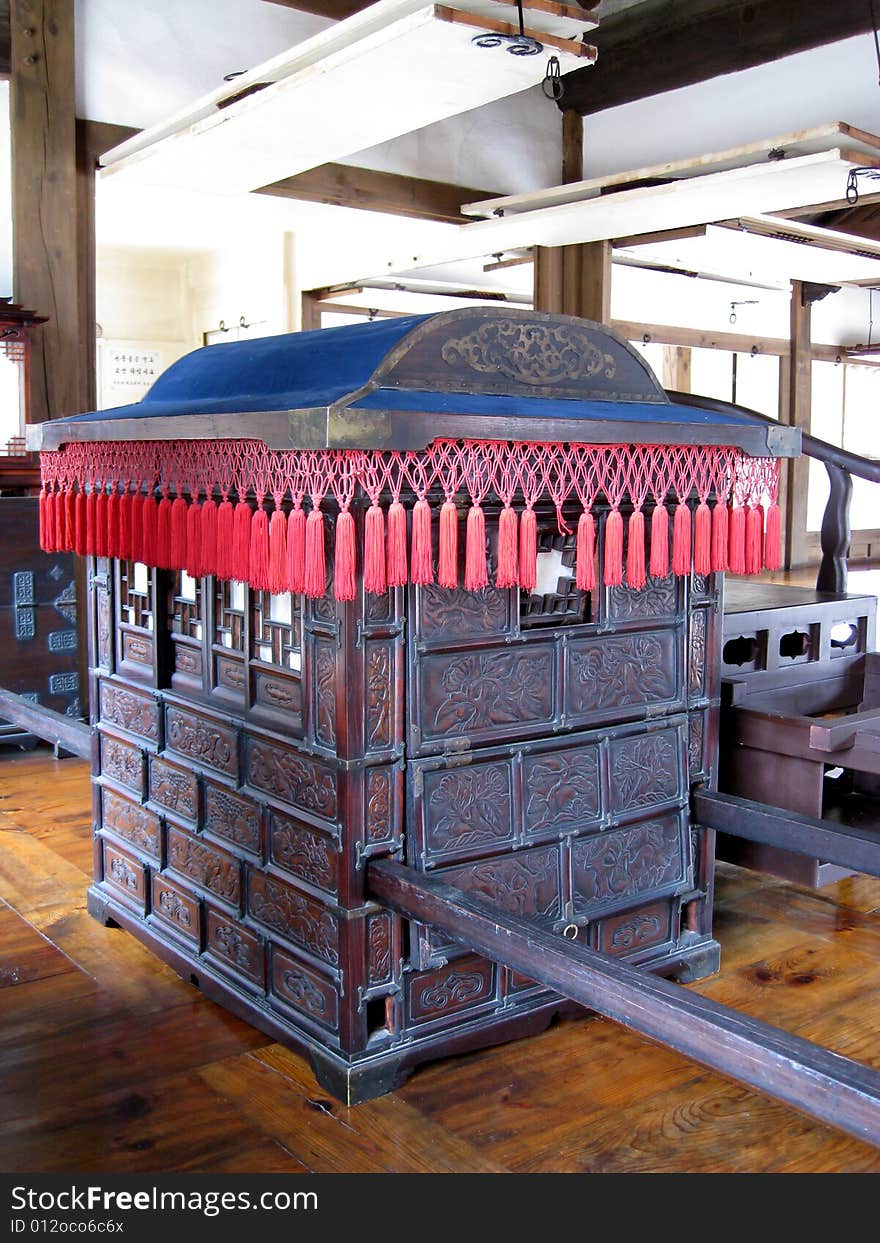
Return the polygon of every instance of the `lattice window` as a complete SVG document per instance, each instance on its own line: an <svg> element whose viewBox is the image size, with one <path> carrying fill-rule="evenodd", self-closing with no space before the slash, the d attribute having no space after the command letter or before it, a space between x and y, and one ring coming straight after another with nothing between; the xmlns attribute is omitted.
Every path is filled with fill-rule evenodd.
<svg viewBox="0 0 880 1243"><path fill-rule="evenodd" d="M300 671L302 666L302 643L301 639L302 597L288 593L276 595L263 591L253 591L252 596L252 658L267 663L289 670Z"/></svg>
<svg viewBox="0 0 880 1243"><path fill-rule="evenodd" d="M214 644L235 652L244 654L245 638L245 623L248 588L240 582L215 580L215 611Z"/></svg>
<svg viewBox="0 0 880 1243"><path fill-rule="evenodd" d="M550 522L540 524L538 534L537 580L533 593L520 593L520 623L523 628L541 626L574 625L588 623L591 618L591 593L578 591L575 580L576 534L558 534L555 518Z"/></svg>
<svg viewBox="0 0 880 1243"><path fill-rule="evenodd" d="M170 629L173 634L201 640L203 631L202 624L202 585L201 580L193 578L183 570L175 574L168 595L168 614Z"/></svg>
<svg viewBox="0 0 880 1243"><path fill-rule="evenodd" d="M118 599L119 621L131 627L150 632L154 630L154 619L152 609L152 581L155 571L138 562L126 561L119 561L119 586Z"/></svg>

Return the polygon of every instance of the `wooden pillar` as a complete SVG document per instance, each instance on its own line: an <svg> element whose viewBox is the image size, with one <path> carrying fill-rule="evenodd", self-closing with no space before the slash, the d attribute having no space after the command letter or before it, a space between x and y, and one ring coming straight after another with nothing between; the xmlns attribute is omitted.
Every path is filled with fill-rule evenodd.
<svg viewBox="0 0 880 1243"><path fill-rule="evenodd" d="M804 282L793 280L791 294L790 331L791 347L788 377L788 403L787 420L790 425L809 432L811 419L811 302L805 295ZM785 517L786 569L805 564L807 560L806 541L807 497L809 478L809 461L805 456L788 461Z"/></svg>
<svg viewBox="0 0 880 1243"><path fill-rule="evenodd" d="M691 392L691 347L667 345L663 347L663 387L671 391L687 393Z"/></svg>
<svg viewBox="0 0 880 1243"><path fill-rule="evenodd" d="M534 247L534 304L535 310L579 316L603 323L610 321L611 241L602 241L558 247ZM564 185L583 179L583 118L573 110L567 108L562 115L562 176Z"/></svg>
<svg viewBox="0 0 880 1243"><path fill-rule="evenodd" d="M30 374L29 416L32 423L78 412L82 400L77 205L74 74L74 0L11 0L11 107L14 299L50 318L34 335Z"/></svg>
<svg viewBox="0 0 880 1243"><path fill-rule="evenodd" d="M321 328L321 303L312 293L304 291L301 298L301 330L306 331Z"/></svg>

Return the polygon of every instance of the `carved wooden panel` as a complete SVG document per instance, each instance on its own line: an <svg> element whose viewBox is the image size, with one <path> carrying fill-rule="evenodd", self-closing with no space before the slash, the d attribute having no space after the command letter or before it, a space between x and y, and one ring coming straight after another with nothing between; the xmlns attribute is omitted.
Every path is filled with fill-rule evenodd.
<svg viewBox="0 0 880 1243"><path fill-rule="evenodd" d="M200 940L201 927L199 902L189 893L163 874L153 876L152 889L152 911L153 917L165 923L178 934L198 944Z"/></svg>
<svg viewBox="0 0 880 1243"><path fill-rule="evenodd" d="M577 840L572 843L572 900L575 914L582 915L626 901L637 895L659 890L668 891L687 880L687 836L682 829L682 817L677 813Z"/></svg>
<svg viewBox="0 0 880 1243"><path fill-rule="evenodd" d="M513 995L538 988L542 987L533 980L517 971L507 969L507 976L506 991L508 995Z"/></svg>
<svg viewBox="0 0 880 1243"><path fill-rule="evenodd" d="M246 674L243 662L235 659L218 656L216 660L216 682L217 686L237 696L242 696L246 685Z"/></svg>
<svg viewBox="0 0 880 1243"><path fill-rule="evenodd" d="M202 826L204 830L228 840L237 846L254 854L260 854L262 842L261 825L262 818L260 806L252 800L233 793L223 787L206 782L204 788L204 808Z"/></svg>
<svg viewBox="0 0 880 1243"><path fill-rule="evenodd" d="M510 764L506 759L495 762L476 763L458 768L425 771L423 775L423 845L428 859L446 859L498 850L513 843L515 832L512 799L512 782Z"/></svg>
<svg viewBox="0 0 880 1243"><path fill-rule="evenodd" d="M173 826L169 826L167 832L167 861L169 867L195 884L234 905L239 905L241 898L241 865L235 857L220 849Z"/></svg>
<svg viewBox="0 0 880 1243"><path fill-rule="evenodd" d="M697 609L692 612L690 619L688 670L688 689L691 698L700 698L705 692L706 661L707 649L707 609Z"/></svg>
<svg viewBox="0 0 880 1243"><path fill-rule="evenodd" d="M337 921L323 905L271 876L250 872L248 878L248 910L253 919L330 965L337 966L339 959L338 934Z"/></svg>
<svg viewBox="0 0 880 1243"><path fill-rule="evenodd" d="M153 662L153 642L152 638L140 633L127 632L122 632L122 660L151 668Z"/></svg>
<svg viewBox="0 0 880 1243"><path fill-rule="evenodd" d="M560 848L555 846L533 848L454 868L444 869L438 874L445 882L483 899L504 911L519 916L544 921L553 921L562 915L561 894Z"/></svg>
<svg viewBox="0 0 880 1243"><path fill-rule="evenodd" d="M161 828L159 818L141 805L133 803L108 789L103 789L101 793L102 807L102 824L105 829L126 840L152 858L158 859L161 851Z"/></svg>
<svg viewBox="0 0 880 1243"><path fill-rule="evenodd" d="M331 894L336 893L338 856L333 839L274 811L271 816L270 845L271 855L274 863L294 876Z"/></svg>
<svg viewBox="0 0 880 1243"><path fill-rule="evenodd" d="M705 773L707 768L704 758L704 738L705 718L703 712L693 711L688 716L688 758L689 776L692 781Z"/></svg>
<svg viewBox="0 0 880 1243"><path fill-rule="evenodd" d="M556 662L554 646L547 644L532 644L523 648L426 655L419 663L419 682L421 694L421 732L425 740L467 736L473 741L494 740L500 735L514 735L524 728L551 722L555 713Z"/></svg>
<svg viewBox="0 0 880 1243"><path fill-rule="evenodd" d="M367 982L371 987L391 983L393 972L393 937L392 918L387 912L368 917L366 923L367 959Z"/></svg>
<svg viewBox="0 0 880 1243"><path fill-rule="evenodd" d="M599 818L601 811L601 790L599 766L599 749L597 745L588 745L524 756L522 768L525 830L530 834L578 832Z"/></svg>
<svg viewBox="0 0 880 1243"><path fill-rule="evenodd" d="M365 845L376 846L395 841L400 833L401 827L398 803L398 790L400 783L400 767L381 766L368 768L365 775Z"/></svg>
<svg viewBox="0 0 880 1243"><path fill-rule="evenodd" d="M133 857L105 840L103 846L104 882L123 900L143 913L146 902L146 873L143 865Z"/></svg>
<svg viewBox="0 0 880 1243"><path fill-rule="evenodd" d="M457 645L463 640L512 633L510 592L490 586L476 592L468 592L463 589L444 589L433 584L415 588L418 638L434 643L447 642L451 645Z"/></svg>
<svg viewBox="0 0 880 1243"><path fill-rule="evenodd" d="M396 707L394 689L394 643L385 641L374 641L366 643L365 668L366 700L365 705L365 745L367 752L386 750L394 745L396 738Z"/></svg>
<svg viewBox="0 0 880 1243"><path fill-rule="evenodd" d="M483 1006L495 998L495 965L483 959L471 956L435 971L409 976L406 987L408 1019L414 1024L426 1023Z"/></svg>
<svg viewBox="0 0 880 1243"><path fill-rule="evenodd" d="M198 813L198 783L194 773L157 757L153 757L150 764L149 787L149 794L151 801L160 805L169 811L183 818L196 821Z"/></svg>
<svg viewBox="0 0 880 1243"><path fill-rule="evenodd" d="M238 748L236 731L232 726L174 705L167 705L165 713L166 727L166 748L190 760L218 770L230 776L238 776Z"/></svg>
<svg viewBox="0 0 880 1243"><path fill-rule="evenodd" d="M246 743L246 776L248 784L334 825L337 814L336 774L331 766L292 748L257 737L249 736Z"/></svg>
<svg viewBox="0 0 880 1243"><path fill-rule="evenodd" d="M96 623L96 652L98 665L103 669L108 671L112 669L113 654L112 623L112 605L109 589L96 582L94 589L95 593Z"/></svg>
<svg viewBox="0 0 880 1243"><path fill-rule="evenodd" d="M256 670L254 674L254 702L271 709L286 712L298 717L302 709L302 694L301 683L298 677L289 677L279 673Z"/></svg>
<svg viewBox="0 0 880 1243"><path fill-rule="evenodd" d="M680 799L684 792L682 765L682 741L681 726L612 740L609 747L610 795L613 813L623 814L664 804Z"/></svg>
<svg viewBox="0 0 880 1243"><path fill-rule="evenodd" d="M335 746L336 738L335 728L336 714L336 675L337 653L335 642L319 639L315 639L311 646L314 664L312 680L313 701L312 716L316 741L332 750Z"/></svg>
<svg viewBox="0 0 880 1243"><path fill-rule="evenodd" d="M152 742L157 742L159 735L159 709L155 699L108 681L102 681L100 689L100 711L102 721L115 725L130 733Z"/></svg>
<svg viewBox="0 0 880 1243"><path fill-rule="evenodd" d="M567 650L567 712L578 717L615 714L623 717L629 709L674 702L682 698L678 675L678 643L675 631L649 631L573 641Z"/></svg>
<svg viewBox="0 0 880 1243"><path fill-rule="evenodd" d="M364 593L364 610L366 621L372 625L376 625L386 622L393 622L395 618L395 594L392 589L381 594Z"/></svg>
<svg viewBox="0 0 880 1243"><path fill-rule="evenodd" d="M262 988L264 981L264 960L262 943L254 933L225 914L208 907L206 914L206 952Z"/></svg>
<svg viewBox="0 0 880 1243"><path fill-rule="evenodd" d="M617 622L624 622L673 618L679 610L679 580L671 575L665 578L649 577L644 588L636 591L625 584L609 587L608 610L610 619Z"/></svg>
<svg viewBox="0 0 880 1243"><path fill-rule="evenodd" d="M598 928L597 947L601 952L616 956L634 955L651 947L661 944L670 938L671 904L667 901L651 904L601 921Z"/></svg>
<svg viewBox="0 0 880 1243"><path fill-rule="evenodd" d="M144 782L144 756L138 747L107 735L102 735L100 743L101 761L101 775L130 789L139 796L142 795Z"/></svg>
<svg viewBox="0 0 880 1243"><path fill-rule="evenodd" d="M272 954L272 989L277 998L328 1029L335 1030L338 1024L338 995L332 984L313 970L276 947Z"/></svg>
<svg viewBox="0 0 880 1243"><path fill-rule="evenodd" d="M176 673L195 683L200 683L202 676L202 653L200 648L193 647L179 642L174 642L174 667Z"/></svg>

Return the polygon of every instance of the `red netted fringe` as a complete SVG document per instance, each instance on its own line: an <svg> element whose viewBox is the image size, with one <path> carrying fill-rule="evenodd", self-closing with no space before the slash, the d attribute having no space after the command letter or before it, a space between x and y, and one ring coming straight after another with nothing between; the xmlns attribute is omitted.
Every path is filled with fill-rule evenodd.
<svg viewBox="0 0 880 1243"><path fill-rule="evenodd" d="M429 492L436 488L445 498L439 512L436 580L447 589L458 585L458 497L470 498L465 549L465 587L475 591L489 580L484 500L501 504L495 550L495 583L503 588L535 589L538 543L537 505L552 503L560 534L570 534L563 508L575 497L581 504L574 573L581 591L596 586L594 506L607 506L601 581L638 587L645 582L645 504L652 500L649 573L664 578L670 570L667 497L674 500L672 571L679 575L725 569L752 573L779 566L778 461L744 456L739 450L723 446L577 445L490 441L436 441L424 451L274 451L252 441L83 443L41 455L40 537L43 548L139 560L164 568L238 579L271 590L323 595L327 583L322 502L328 496L346 518L336 538L335 591L349 593L359 558L351 505L359 491L371 501L365 516L363 567L365 590L381 594L390 586L434 581L434 549ZM263 506L268 496L275 501L271 521ZM411 535L407 545L407 508L413 508Z"/></svg>
<svg viewBox="0 0 880 1243"><path fill-rule="evenodd" d="M604 535L603 581L606 585L617 586L623 584L623 519L618 509L614 509L606 516Z"/></svg>
<svg viewBox="0 0 880 1243"><path fill-rule="evenodd" d="M457 588L458 576L458 511L454 502L447 500L441 507L439 523L439 546L437 582L442 587L452 589Z"/></svg>
<svg viewBox="0 0 880 1243"><path fill-rule="evenodd" d="M576 540L576 585L579 591L593 591L596 586L595 559L595 523L592 513L585 511L579 517Z"/></svg>
<svg viewBox="0 0 880 1243"><path fill-rule="evenodd" d="M645 555L645 524L642 509L637 509L630 515L627 532L627 547L626 580L629 587L638 590L645 586L646 580Z"/></svg>
<svg viewBox="0 0 880 1243"><path fill-rule="evenodd" d="M356 599L356 538L354 517L347 509L339 514L336 524L334 560L334 591L336 599L344 601Z"/></svg>
<svg viewBox="0 0 880 1243"><path fill-rule="evenodd" d="M517 586L519 582L518 523L517 513L507 505L500 513L498 523L498 536L495 583L498 588L509 588Z"/></svg>
<svg viewBox="0 0 880 1243"><path fill-rule="evenodd" d="M711 574L712 566L712 516L710 508L705 501L701 501L694 514L693 533L693 565L694 573L701 575Z"/></svg>
<svg viewBox="0 0 880 1243"><path fill-rule="evenodd" d="M665 505L661 503L655 507L652 515L651 524L650 556L649 571L652 577L659 578L666 578L669 573L669 516Z"/></svg>

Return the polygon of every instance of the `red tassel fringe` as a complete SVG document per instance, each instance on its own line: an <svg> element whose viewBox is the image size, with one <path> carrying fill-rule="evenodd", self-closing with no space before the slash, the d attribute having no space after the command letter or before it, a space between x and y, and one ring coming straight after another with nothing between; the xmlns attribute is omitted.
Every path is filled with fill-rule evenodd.
<svg viewBox="0 0 880 1243"><path fill-rule="evenodd" d="M764 552L764 567L769 570L778 570L782 567L781 550L781 514L779 505L773 501L767 512Z"/></svg>
<svg viewBox="0 0 880 1243"><path fill-rule="evenodd" d="M268 542L269 546L268 589L272 594L281 594L288 591L287 538L287 520L282 508L275 508L269 521Z"/></svg>
<svg viewBox="0 0 880 1243"><path fill-rule="evenodd" d="M216 575L218 507L215 501L209 497L201 508L200 557L203 575Z"/></svg>
<svg viewBox="0 0 880 1243"><path fill-rule="evenodd" d="M247 581L258 590L269 590L269 543L268 536L269 520L266 512L260 504L252 515L250 523L249 565Z"/></svg>
<svg viewBox="0 0 880 1243"><path fill-rule="evenodd" d="M310 597L320 597L324 595L326 588L325 543L323 517L321 510L317 507L312 509L306 522L304 593Z"/></svg>
<svg viewBox="0 0 880 1243"><path fill-rule="evenodd" d="M75 507L75 521L74 550L79 555L87 555L88 550L87 541L86 517L87 498L85 492L81 491L76 494Z"/></svg>
<svg viewBox="0 0 880 1243"><path fill-rule="evenodd" d="M116 555L123 559L131 560L132 542L131 519L133 498L127 489L118 496L117 510L118 530L118 538L117 543L118 551Z"/></svg>
<svg viewBox="0 0 880 1243"><path fill-rule="evenodd" d="M44 486L40 492L38 504L39 544L41 549L47 552L52 551L50 547L50 542L48 518L48 495Z"/></svg>
<svg viewBox="0 0 880 1243"><path fill-rule="evenodd" d="M149 566L158 565L157 547L158 541L158 505L154 494L149 492L144 501L142 513L141 548L141 561Z"/></svg>
<svg viewBox="0 0 880 1243"><path fill-rule="evenodd" d="M712 549L712 515L707 503L701 502L697 507L694 516L694 535L693 568L695 573L701 575L707 575L711 573L712 563L711 555Z"/></svg>
<svg viewBox="0 0 880 1243"><path fill-rule="evenodd" d="M159 502L158 507L155 556L157 565L161 568L173 568L171 559L172 541L172 503L168 496L163 496Z"/></svg>
<svg viewBox="0 0 880 1243"><path fill-rule="evenodd" d="M729 535L728 509L726 503L719 501L714 507L712 517L712 572L724 572L728 569L729 559L728 547Z"/></svg>
<svg viewBox="0 0 880 1243"><path fill-rule="evenodd" d="M365 591L374 594L384 594L387 588L386 567L385 521L384 512L378 504L373 504L367 511L365 519L364 576Z"/></svg>
<svg viewBox="0 0 880 1243"><path fill-rule="evenodd" d="M519 544L519 584L523 591L531 592L535 588L537 572L537 518L533 509L527 507L520 516Z"/></svg>
<svg viewBox="0 0 880 1243"><path fill-rule="evenodd" d="M496 584L497 588L509 588L517 586L519 581L518 519L516 513L510 506L506 506L500 513L498 525Z"/></svg>
<svg viewBox="0 0 880 1243"><path fill-rule="evenodd" d="M387 529L387 583L389 587L406 585L407 577L406 512L401 502L397 501L389 506Z"/></svg>
<svg viewBox="0 0 880 1243"><path fill-rule="evenodd" d="M187 557L187 502L179 495L174 501L171 508L171 541L168 568L173 569L178 569L185 566Z"/></svg>
<svg viewBox="0 0 880 1243"><path fill-rule="evenodd" d="M297 595L304 591L305 583L306 548L306 535L307 519L302 507L298 506L289 512L287 534L287 571L288 589Z"/></svg>
<svg viewBox="0 0 880 1243"><path fill-rule="evenodd" d="M466 527L465 589L469 591L478 590L488 585L488 572L487 568L484 512L479 505L473 505L468 513Z"/></svg>
<svg viewBox="0 0 880 1243"><path fill-rule="evenodd" d="M95 518L95 552L97 556L104 557L108 555L108 531L107 527L108 505L108 496L102 488L97 494Z"/></svg>
<svg viewBox="0 0 880 1243"><path fill-rule="evenodd" d="M339 513L336 524L334 564L334 592L337 600L348 601L356 599L356 545L354 516L346 510ZM428 516L430 523L430 512Z"/></svg>
<svg viewBox="0 0 880 1243"><path fill-rule="evenodd" d="M645 559L645 525L643 512L638 508L630 516L628 524L627 547L627 570L626 574L628 586L639 591L646 583Z"/></svg>
<svg viewBox="0 0 880 1243"><path fill-rule="evenodd" d="M746 539L746 514L744 506L734 506L731 510L729 516L729 548L728 563L730 572L741 575L745 573L746 563L745 549Z"/></svg>
<svg viewBox="0 0 880 1243"><path fill-rule="evenodd" d="M576 585L579 591L593 591L596 586L595 559L595 523L591 513L586 511L580 515L578 524L576 542Z"/></svg>
<svg viewBox="0 0 880 1243"><path fill-rule="evenodd" d="M432 520L430 507L426 499L420 497L413 507L410 575L411 581L415 584L425 585L433 582Z"/></svg>
<svg viewBox="0 0 880 1243"><path fill-rule="evenodd" d="M186 571L192 578L200 578L206 572L203 565L202 546L203 510L201 505L197 502L192 502L188 508L186 526L186 558L185 565Z"/></svg>
<svg viewBox="0 0 880 1243"><path fill-rule="evenodd" d="M441 508L439 524L439 548L437 581L441 587L453 589L457 587L458 581L458 515L455 503L447 500Z"/></svg>
<svg viewBox="0 0 880 1243"><path fill-rule="evenodd" d="M252 516L249 504L243 500L239 500L234 509L233 521L232 548L229 569L229 577L241 582L249 582L250 542L250 532Z"/></svg>
<svg viewBox="0 0 880 1243"><path fill-rule="evenodd" d="M227 498L218 505L217 518L215 564L217 576L227 581L233 577L234 512L234 505Z"/></svg>
<svg viewBox="0 0 880 1243"><path fill-rule="evenodd" d="M764 518L763 509L759 506L750 506L746 515L746 544L745 551L746 573L750 575L760 573L763 563L763 536Z"/></svg>
<svg viewBox="0 0 880 1243"><path fill-rule="evenodd" d="M673 540L672 563L673 573L677 575L689 575L691 565L692 527L690 510L685 502L680 501L676 507L673 522Z"/></svg>
<svg viewBox="0 0 880 1243"><path fill-rule="evenodd" d="M71 491L66 492L65 513L65 541L64 545L65 551L73 551L75 544L75 521L76 495Z"/></svg>
<svg viewBox="0 0 880 1243"><path fill-rule="evenodd" d="M605 529L604 559L603 576L604 583L611 586L623 584L623 520L619 510L613 509L606 518Z"/></svg>
<svg viewBox="0 0 880 1243"><path fill-rule="evenodd" d="M651 527L651 541L649 571L652 577L659 578L666 578L669 574L669 519L668 512L663 504L657 504L652 514Z"/></svg>

